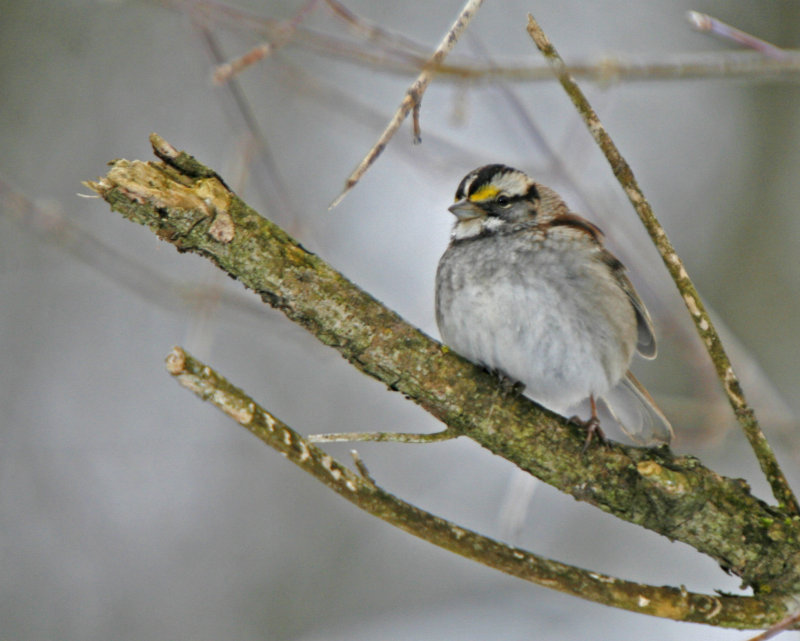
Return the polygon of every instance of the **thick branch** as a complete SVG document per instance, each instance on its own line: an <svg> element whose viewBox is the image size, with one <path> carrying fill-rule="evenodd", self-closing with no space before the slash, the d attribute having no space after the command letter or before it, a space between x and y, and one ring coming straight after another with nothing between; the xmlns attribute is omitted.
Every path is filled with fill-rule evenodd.
<svg viewBox="0 0 800 641"><path fill-rule="evenodd" d="M127 218L145 225L182 252L191 251L206 256L277 309L335 349L360 370L410 398L453 429L559 489L619 517L688 544L711 556L758 591L800 592L800 525L786 513L752 497L745 481L723 478L690 457L676 457L666 449L652 450L613 444L581 456L583 441L579 429L523 397L501 398L495 378L453 353L408 324L242 202L214 173L153 135L154 148L165 163L117 160L104 179L87 184Z"/></svg>
<svg viewBox="0 0 800 641"><path fill-rule="evenodd" d="M405 531L450 551L522 579L575 596L619 608L669 619L738 628L761 628L784 620L787 610L783 599L698 594L672 587L643 585L575 567L509 546L461 527L409 504L379 487L366 475L359 476L307 440L207 366L176 347L167 358L167 369L185 387L224 412L264 442L359 508Z"/></svg>

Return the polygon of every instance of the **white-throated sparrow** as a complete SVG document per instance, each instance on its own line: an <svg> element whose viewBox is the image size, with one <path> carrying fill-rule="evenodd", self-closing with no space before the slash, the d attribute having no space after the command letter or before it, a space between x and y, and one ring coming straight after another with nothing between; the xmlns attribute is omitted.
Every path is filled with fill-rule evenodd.
<svg viewBox="0 0 800 641"><path fill-rule="evenodd" d="M648 393L628 370L635 350L647 359L656 357L655 333L648 312L632 286L620 261L603 246L603 234L594 224L571 212L556 192L533 181L525 173L500 164L483 166L466 175L459 185L450 211L456 216L450 244L439 262L436 278L436 318L443 341L462 356L524 386L526 396L563 416L579 402L589 398L592 411L587 442L599 428L595 401L602 398L623 429L635 439L646 442L669 441L673 430Z"/></svg>

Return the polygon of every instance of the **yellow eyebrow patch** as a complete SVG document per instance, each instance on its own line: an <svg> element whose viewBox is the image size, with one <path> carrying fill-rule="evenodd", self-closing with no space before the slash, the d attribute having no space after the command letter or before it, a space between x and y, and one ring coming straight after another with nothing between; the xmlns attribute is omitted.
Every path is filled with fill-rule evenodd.
<svg viewBox="0 0 800 641"><path fill-rule="evenodd" d="M488 200L496 196L500 191L496 186L492 185L485 185L477 190L477 191L468 197L471 202L479 202Z"/></svg>

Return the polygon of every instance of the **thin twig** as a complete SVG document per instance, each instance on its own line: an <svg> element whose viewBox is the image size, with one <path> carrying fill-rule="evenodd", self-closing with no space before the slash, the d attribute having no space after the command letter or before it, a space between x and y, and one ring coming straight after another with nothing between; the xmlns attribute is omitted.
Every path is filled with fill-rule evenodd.
<svg viewBox="0 0 800 641"><path fill-rule="evenodd" d="M367 467L357 450L353 449L349 452L354 463L362 478L368 482L373 486L377 487L375 480L371 475Z"/></svg>
<svg viewBox="0 0 800 641"><path fill-rule="evenodd" d="M682 297L699 334L707 349L734 412L752 447L776 499L791 514L800 515L800 507L751 408L746 402L743 391L713 324L705 309L696 289L676 252L638 185L631 169L612 140L585 96L567 70L564 62L533 16L529 13L527 29L534 42L551 65L556 75L581 116L590 132L611 166L613 173L620 183L658 250Z"/></svg>
<svg viewBox="0 0 800 641"><path fill-rule="evenodd" d="M296 14L292 20L285 21L277 31L278 36L272 41L266 41L259 44L238 58L228 62L217 64L212 76L214 84L223 84L246 68L271 55L290 41L300 23L318 4L319 0L309 0Z"/></svg>
<svg viewBox="0 0 800 641"><path fill-rule="evenodd" d="M760 634L748 640L749 641L766 641L780 633L788 630L794 628L796 624L800 621L800 611L795 611Z"/></svg>
<svg viewBox="0 0 800 641"><path fill-rule="evenodd" d="M404 57L411 55L420 56L422 60L427 56L428 48L406 36L389 31L380 25L370 21L352 11L336 0L325 0L326 4L333 15L344 22L365 41L371 44L379 43L383 50Z"/></svg>
<svg viewBox="0 0 800 641"><path fill-rule="evenodd" d="M222 87L223 95L227 97L232 106L232 117L238 119L237 129L244 128L255 149L256 156L260 162L268 181L258 179L253 181L255 188L259 191L264 203L274 203L277 217L286 220L296 221L298 218L294 204L268 141L236 77L231 77ZM213 62L218 65L224 58L218 39L212 31L197 23L197 31ZM273 190L268 190L268 184L272 184Z"/></svg>
<svg viewBox="0 0 800 641"><path fill-rule="evenodd" d="M349 432L333 433L313 434L306 437L309 442L318 443L345 442L395 442L412 444L439 442L456 438L461 435L450 429L446 429L435 433L406 433L384 432Z"/></svg>
<svg viewBox="0 0 800 641"><path fill-rule="evenodd" d="M757 51L769 57L779 60L787 59L790 55L788 52L772 44L753 35L736 28L709 15L695 11L687 11L687 19L699 31L711 33Z"/></svg>
<svg viewBox="0 0 800 641"><path fill-rule="evenodd" d="M356 184L383 151L411 110L415 110L415 140L419 140L418 110L424 93L433 77L437 67L452 49L467 26L483 2L483 0L467 0L461 12L417 78L408 89L404 98L394 116L375 144L347 179L343 191L334 199L329 208L335 208Z"/></svg>
<svg viewBox="0 0 800 641"><path fill-rule="evenodd" d="M299 66L283 59L281 67L276 67L275 72L280 74L280 83L293 91L298 97L310 100L316 104L324 104L361 128L372 128L383 125L385 117L379 110L361 101L357 97L322 79L312 75ZM472 159L477 167L483 158L472 150L430 130L427 134L428 141L432 140L436 143L423 157L402 146L396 152L407 159L412 169L425 172L452 165L451 159L457 157L461 159Z"/></svg>
<svg viewBox="0 0 800 641"><path fill-rule="evenodd" d="M428 66L436 73L440 82L477 84L503 81L521 83L551 81L553 72L546 66L510 62L494 65L486 65L466 57L450 56L448 64L430 65L419 45L407 38L368 24L354 14L342 15L343 10L339 4L333 13L355 29L364 42L353 43L342 38L303 27L297 27L288 45L301 47L330 59L338 59L390 73L408 76ZM784 49L784 57L778 60L754 51L703 52L650 56L642 54L631 55L613 54L593 59L574 61L569 70L573 76L601 83L620 82L679 80L702 78L739 78L762 81L766 78L796 79L800 71L800 51ZM273 43L281 41L285 21L268 18L227 5L203 0L158 0L163 4L188 13L192 19L216 27L255 34ZM374 51L377 41L378 51Z"/></svg>
<svg viewBox="0 0 800 641"><path fill-rule="evenodd" d="M779 599L771 600L755 597L712 595L688 592L685 588L646 585L587 570L542 557L481 535L418 508L376 486L355 459L361 475L355 473L299 434L209 367L188 354L181 347L175 347L166 358L167 371L184 387L222 411L278 452L359 508L417 537L487 566L530 582L613 607L670 619L739 628L753 627L753 620L773 621L785 615L787 606Z"/></svg>
<svg viewBox="0 0 800 641"><path fill-rule="evenodd" d="M241 56L230 61L218 64L215 68L212 74L212 80L214 84L219 85L226 83L233 77L251 65L272 55L279 45L266 41L257 45Z"/></svg>

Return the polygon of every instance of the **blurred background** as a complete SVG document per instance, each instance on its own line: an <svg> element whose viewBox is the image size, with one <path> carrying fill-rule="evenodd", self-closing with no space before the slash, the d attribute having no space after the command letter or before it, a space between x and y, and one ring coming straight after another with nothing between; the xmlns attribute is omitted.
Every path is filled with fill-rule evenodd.
<svg viewBox="0 0 800 641"><path fill-rule="evenodd" d="M162 360L175 343L207 361L301 433L384 430L433 431L441 428L430 416L351 368L346 362L198 257L182 255L98 202L77 197L113 158L152 159L147 136L153 130L215 169L252 204L368 291L434 337L433 278L452 222L446 208L462 175L480 164L502 161L530 172L603 228L655 318L660 344L659 360L633 366L677 428L676 451L695 454L721 474L746 478L759 498L772 499L656 252L560 87L551 80L522 82L439 74L423 98L421 145L412 145L408 122L354 191L332 212L327 207L392 115L421 61L441 39L463 2L405 3L346 0L351 16L323 1L132 2L16 2L0 1L0 408L0 617L3 639L573 639L746 639L747 633L670 622L605 608L513 579L435 548L358 511L171 381ZM798 46L800 2L529 1L486 2L448 62L479 68L544 65L524 28L532 11L567 61L599 66L603 74L580 82L628 160L709 307L713 309L745 388L790 479L799 488L797 333L800 329L800 215L800 96L796 77L629 78L617 63L669 63L694 53L718 62L739 51L736 45L691 30L685 10L702 10L784 48ZM427 510L548 557L642 582L738 592L738 582L692 549L624 523L542 485L506 514L513 467L466 439L431 445L358 444L358 450L380 485ZM225 84L212 84L214 65L243 56L268 37L273 51ZM344 462L351 444L326 448Z"/></svg>

